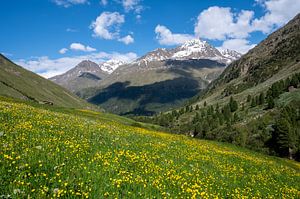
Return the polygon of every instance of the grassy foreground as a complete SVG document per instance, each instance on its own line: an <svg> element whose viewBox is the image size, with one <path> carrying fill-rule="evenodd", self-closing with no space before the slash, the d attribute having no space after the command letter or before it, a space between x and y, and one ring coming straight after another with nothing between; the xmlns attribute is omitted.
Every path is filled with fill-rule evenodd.
<svg viewBox="0 0 300 199"><path fill-rule="evenodd" d="M292 161L266 156L233 146L214 142L198 140L182 136L163 133L125 125L120 122L112 121L100 116L94 117L87 117L77 114L56 112L20 103L0 101L0 198L10 197L15 198L54 198L58 197L79 198L226 198L300 198L300 164Z"/></svg>

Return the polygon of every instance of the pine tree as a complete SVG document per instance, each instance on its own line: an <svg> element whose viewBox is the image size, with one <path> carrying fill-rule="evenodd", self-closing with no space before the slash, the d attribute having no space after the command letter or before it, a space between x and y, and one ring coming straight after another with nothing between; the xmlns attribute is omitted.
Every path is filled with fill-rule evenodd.
<svg viewBox="0 0 300 199"><path fill-rule="evenodd" d="M196 111L199 110L199 105L197 104L195 108Z"/></svg>
<svg viewBox="0 0 300 199"><path fill-rule="evenodd" d="M238 104L237 101L234 100L233 97L230 97L229 105L231 112L235 112L238 108Z"/></svg>
<svg viewBox="0 0 300 199"><path fill-rule="evenodd" d="M270 96L267 100L267 104L268 102L267 107L269 109L271 109L275 107L275 103L273 98L271 97Z"/></svg>
<svg viewBox="0 0 300 199"><path fill-rule="evenodd" d="M263 92L261 94L260 92L259 99L259 105L263 105L265 102L265 96Z"/></svg>
<svg viewBox="0 0 300 199"><path fill-rule="evenodd" d="M190 107L188 106L186 106L185 111L187 114L190 110Z"/></svg>
<svg viewBox="0 0 300 199"><path fill-rule="evenodd" d="M252 99L251 95L248 95L247 97L247 101L248 103L251 102L251 97Z"/></svg>
<svg viewBox="0 0 300 199"><path fill-rule="evenodd" d="M205 108L207 106L207 102L205 100L204 105Z"/></svg>
<svg viewBox="0 0 300 199"><path fill-rule="evenodd" d="M275 83L271 86L272 97L274 98L277 98L280 94L279 83L277 82Z"/></svg>
<svg viewBox="0 0 300 199"><path fill-rule="evenodd" d="M287 119L283 117L281 117L276 123L274 127L274 132L273 136L275 136L276 140L276 148L279 154L286 157L291 157L292 150L295 146L295 142L294 144L295 139L294 134L290 125Z"/></svg>
<svg viewBox="0 0 300 199"><path fill-rule="evenodd" d="M231 111L229 105L227 105L223 108L223 112L222 110L225 121L230 121L231 117Z"/></svg>
<svg viewBox="0 0 300 199"><path fill-rule="evenodd" d="M290 85L291 86L295 87L296 89L299 83L299 81L296 75L294 75L291 80Z"/></svg>
<svg viewBox="0 0 300 199"><path fill-rule="evenodd" d="M255 107L257 104L256 103L256 99L254 98L252 98L251 103L251 107Z"/></svg>
<svg viewBox="0 0 300 199"><path fill-rule="evenodd" d="M257 96L255 97L256 105L259 105L259 96Z"/></svg>

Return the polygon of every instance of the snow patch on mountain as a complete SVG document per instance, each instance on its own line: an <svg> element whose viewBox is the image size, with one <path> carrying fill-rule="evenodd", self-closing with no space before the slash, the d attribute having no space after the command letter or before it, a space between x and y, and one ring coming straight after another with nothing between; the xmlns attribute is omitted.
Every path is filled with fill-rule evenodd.
<svg viewBox="0 0 300 199"><path fill-rule="evenodd" d="M112 60L114 59L110 60L100 64L99 66L101 69L102 70L110 74L114 71L120 66L125 64L125 62L124 61L116 60Z"/></svg>
<svg viewBox="0 0 300 199"><path fill-rule="evenodd" d="M158 61L163 61L173 59L177 60L196 59L208 59L221 62L222 63L230 64L233 61L240 58L241 54L235 51L229 50L228 49L221 51L216 48L212 46L207 42L199 39L194 39L186 42L182 45L176 48L172 49L159 48L143 56L132 63L132 64L145 65L147 66L149 62Z"/></svg>

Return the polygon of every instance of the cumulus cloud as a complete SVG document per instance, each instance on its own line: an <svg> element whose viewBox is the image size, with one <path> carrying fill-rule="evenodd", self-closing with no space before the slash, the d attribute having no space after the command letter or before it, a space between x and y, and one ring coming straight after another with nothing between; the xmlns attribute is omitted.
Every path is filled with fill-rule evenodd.
<svg viewBox="0 0 300 199"><path fill-rule="evenodd" d="M68 50L67 48L63 48L59 50L60 55L61 54L65 54Z"/></svg>
<svg viewBox="0 0 300 199"><path fill-rule="evenodd" d="M118 39L118 41L122 42L127 45L134 42L134 38L130 35L128 35L122 38Z"/></svg>
<svg viewBox="0 0 300 199"><path fill-rule="evenodd" d="M254 15L254 11L249 11L243 10L235 16L235 14L231 12L231 8L226 8L214 6L207 9L200 13L197 19L197 23L195 25L194 31L197 36L200 37L213 40L223 40L227 38L245 38L249 36L249 32L251 31L250 22Z"/></svg>
<svg viewBox="0 0 300 199"><path fill-rule="evenodd" d="M298 0L259 0L258 3L265 8L266 12L266 14L260 18L253 21L253 30L265 32L263 33L269 33L275 29L273 28L276 28L286 23L300 12L300 1Z"/></svg>
<svg viewBox="0 0 300 199"><path fill-rule="evenodd" d="M70 45L70 49L73 50L77 51L90 52L96 51L96 49L89 46L86 46L80 43L73 43Z"/></svg>
<svg viewBox="0 0 300 199"><path fill-rule="evenodd" d="M104 52L100 52L98 53L93 53L88 55L80 56L68 57L64 57L56 59L52 59L46 56L41 57L37 57L26 60L23 59L14 61L17 63L17 64L46 78L49 78L63 73L69 70L75 66L79 63L84 60L89 60L93 61L97 63L103 62L111 59L120 60L125 62L129 62L136 59L138 55L132 52L122 54L117 52L109 53Z"/></svg>
<svg viewBox="0 0 300 199"><path fill-rule="evenodd" d="M300 10L300 0L256 0L256 3L264 8L265 12L260 18L254 18L254 12L249 10L243 10L239 12L235 12L230 8L213 6L201 12L198 17L194 28L195 36L206 39L223 41L223 47L236 50L242 53L244 53L255 46L255 44L250 44L249 39L252 32L261 32L265 34L269 34L277 28L283 25L293 18Z"/></svg>
<svg viewBox="0 0 300 199"><path fill-rule="evenodd" d="M60 6L67 7L65 8L72 6L70 5L83 4L88 3L88 0L53 0L54 3Z"/></svg>
<svg viewBox="0 0 300 199"><path fill-rule="evenodd" d="M125 11L127 12L134 11L135 13L139 13L143 10L143 6L141 5L140 4L140 0L122 0L122 4L123 6Z"/></svg>
<svg viewBox="0 0 300 199"><path fill-rule="evenodd" d="M156 37L156 38L161 45L176 45L181 44L187 41L195 38L195 36L187 34L175 34L170 31L167 27L161 25L157 25L155 29Z"/></svg>
<svg viewBox="0 0 300 199"><path fill-rule="evenodd" d="M102 39L111 40L115 39L126 44L133 43L134 39L129 35L122 37L120 35L120 29L121 25L125 22L125 17L119 13L117 12L102 12L101 15L97 17L95 21L93 21L90 27L93 29L94 35L94 36L102 38Z"/></svg>
<svg viewBox="0 0 300 199"><path fill-rule="evenodd" d="M300 0L257 0L255 1L265 9L265 13L262 17L258 18L254 18L254 11L243 10L240 12L233 12L231 8L214 6L207 9L201 12L198 17L195 26L194 31L197 36L208 39L214 40L237 39L243 39L249 37L249 34L256 31L260 31L267 34L271 32L275 29L283 25L293 18L300 10Z"/></svg>
<svg viewBox="0 0 300 199"><path fill-rule="evenodd" d="M124 15L122 15L117 12L104 12L99 16L97 17L95 21L92 22L91 27L93 29L95 37L96 36L104 39L111 40L117 38L119 35L120 29L120 25L121 25L125 22Z"/></svg>
<svg viewBox="0 0 300 199"><path fill-rule="evenodd" d="M248 51L256 46L256 44L250 44L250 42L248 40L244 39L228 39L230 40L225 40L220 48L221 49L229 49L234 50L243 54L248 52Z"/></svg>

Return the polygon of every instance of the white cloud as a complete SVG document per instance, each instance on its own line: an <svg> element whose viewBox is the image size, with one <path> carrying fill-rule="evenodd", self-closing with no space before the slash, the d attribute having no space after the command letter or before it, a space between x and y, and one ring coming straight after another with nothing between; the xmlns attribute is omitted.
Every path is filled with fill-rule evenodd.
<svg viewBox="0 0 300 199"><path fill-rule="evenodd" d="M104 6L106 6L108 4L108 0L100 0L100 4Z"/></svg>
<svg viewBox="0 0 300 199"><path fill-rule="evenodd" d="M257 0L255 1L265 9L265 13L262 17L258 18L254 18L254 12L252 11L243 10L240 12L232 12L231 8L225 7L220 7L214 6L207 9L201 12L198 17L195 26L194 31L196 35L202 38L214 40L239 39L243 39L248 38L250 33L257 31L260 31L266 34L271 32L275 29L283 25L293 18L300 10L300 0Z"/></svg>
<svg viewBox="0 0 300 199"><path fill-rule="evenodd" d="M266 14L260 18L253 21L253 30L257 31L261 31L265 33L269 33L275 29L273 28L276 28L286 23L300 12L300 1L298 0L260 0L256 2L263 6L266 10Z"/></svg>
<svg viewBox="0 0 300 199"><path fill-rule="evenodd" d="M91 52L96 51L96 49L89 46L86 46L80 43L73 43L70 45L70 49L73 50L78 51Z"/></svg>
<svg viewBox="0 0 300 199"><path fill-rule="evenodd" d="M255 44L250 44L249 39L251 33L256 32L261 32L268 34L275 30L277 28L283 25L293 18L300 10L300 0L256 0L256 3L265 9L265 13L259 18L254 18L254 11L243 10L239 12L233 12L230 8L213 6L201 12L198 17L194 28L195 36L206 39L223 41L223 46L221 47L232 49L244 53L255 46Z"/></svg>
<svg viewBox="0 0 300 199"><path fill-rule="evenodd" d="M61 54L65 54L68 50L67 48L63 48L59 50L60 55Z"/></svg>
<svg viewBox="0 0 300 199"><path fill-rule="evenodd" d="M83 4L88 3L88 0L53 0L54 3L60 6L67 7L65 8L72 6L70 5Z"/></svg>
<svg viewBox="0 0 300 199"><path fill-rule="evenodd" d="M108 40L117 40L126 44L134 43L134 39L129 35L122 37L120 35L120 27L125 21L125 17L119 13L117 12L104 12L99 16L98 16L96 20L92 22L91 26L89 26L93 29L94 35L94 36L102 38Z"/></svg>
<svg viewBox="0 0 300 199"><path fill-rule="evenodd" d="M122 15L117 12L104 12L99 16L97 17L96 21L93 21L91 25L92 30L93 29L95 37L96 36L105 39L110 40L114 39L118 37L119 37L120 28L120 24L121 25L125 22L124 15Z"/></svg>
<svg viewBox="0 0 300 199"><path fill-rule="evenodd" d="M134 38L130 35L128 35L122 38L118 39L118 41L122 42L127 45L134 42Z"/></svg>
<svg viewBox="0 0 300 199"><path fill-rule="evenodd" d="M254 11L249 11L243 10L237 14L231 12L231 8L227 8L214 6L207 9L200 13L198 17L197 22L194 29L195 34L199 37L214 40L224 40L227 38L246 38L249 36L249 32L251 32L251 28L250 23L254 15Z"/></svg>
<svg viewBox="0 0 300 199"><path fill-rule="evenodd" d="M256 46L256 44L250 44L250 42L248 40L244 39L231 39L224 41L221 47L219 48L224 49L229 49L234 50L243 54L247 53L248 51Z"/></svg>
<svg viewBox="0 0 300 199"><path fill-rule="evenodd" d="M119 60L127 62L134 60L137 58L137 54L131 52L123 54L115 52L111 53L101 52L97 53L93 53L88 55L80 56L68 57L64 57L56 59L50 59L50 58L46 56L33 58L26 60L17 60L16 62L17 64L46 78L49 78L63 73L69 70L75 66L79 63L84 60L89 60L93 61L97 63L103 62L112 59Z"/></svg>
<svg viewBox="0 0 300 199"><path fill-rule="evenodd" d="M187 34L174 34L166 27L161 25L157 25L155 29L156 37L156 38L161 45L176 45L181 44L187 41L195 38L195 36Z"/></svg>
<svg viewBox="0 0 300 199"><path fill-rule="evenodd" d="M132 10L137 13L139 13L143 10L143 6L140 5L140 0L122 0L122 4L124 8L125 11L128 12L132 11Z"/></svg>

